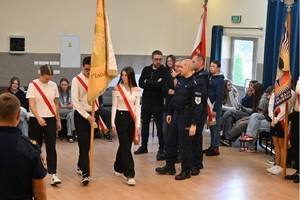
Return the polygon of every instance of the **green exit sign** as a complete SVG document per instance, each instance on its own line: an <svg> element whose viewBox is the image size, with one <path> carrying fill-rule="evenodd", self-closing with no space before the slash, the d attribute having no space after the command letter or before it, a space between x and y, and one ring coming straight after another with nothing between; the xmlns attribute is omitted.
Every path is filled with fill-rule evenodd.
<svg viewBox="0 0 300 200"><path fill-rule="evenodd" d="M241 17L243 16L239 15L232 15L231 17L231 21L234 23L240 23L241 21Z"/></svg>

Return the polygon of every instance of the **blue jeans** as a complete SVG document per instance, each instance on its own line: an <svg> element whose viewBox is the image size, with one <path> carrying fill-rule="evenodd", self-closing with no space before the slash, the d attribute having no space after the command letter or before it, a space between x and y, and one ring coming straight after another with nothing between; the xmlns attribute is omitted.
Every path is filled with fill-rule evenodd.
<svg viewBox="0 0 300 200"><path fill-rule="evenodd" d="M233 125L233 123L238 121L240 119L245 116L249 116L249 113L245 112L241 110L238 110L234 108L226 110L226 111L223 115L220 121L221 126L225 126L223 128L223 133L227 133L232 129Z"/></svg>
<svg viewBox="0 0 300 200"><path fill-rule="evenodd" d="M213 149L218 149L220 141L220 125L221 111L218 111L216 114L216 124L212 126L210 126L211 142L210 147Z"/></svg>
<svg viewBox="0 0 300 200"><path fill-rule="evenodd" d="M248 142L247 146L252 149L254 149L258 134L263 131L269 132L270 130L270 122L269 122L265 119L264 115L257 113L253 113L251 116L248 124L246 133L254 138L253 141L249 142Z"/></svg>
<svg viewBox="0 0 300 200"><path fill-rule="evenodd" d="M157 134L159 142L159 152L164 152L164 143L162 127L163 121L163 105L155 104L142 104L141 112L142 122L142 128L141 132L142 142L142 146L143 148L147 148L148 141L149 135L149 127L152 114L153 115L153 119L156 125L157 130Z"/></svg>

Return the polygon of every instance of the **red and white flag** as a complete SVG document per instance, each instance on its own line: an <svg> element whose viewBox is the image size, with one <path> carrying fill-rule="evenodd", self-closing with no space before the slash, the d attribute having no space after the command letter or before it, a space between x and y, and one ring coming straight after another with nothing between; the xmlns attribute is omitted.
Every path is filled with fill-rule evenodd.
<svg viewBox="0 0 300 200"><path fill-rule="evenodd" d="M203 7L204 9L204 11L202 15L200 20L200 24L198 30L195 43L194 42L194 47L191 56L192 59L195 55L200 54L205 58L206 58L206 30L207 12L207 4L205 3Z"/></svg>

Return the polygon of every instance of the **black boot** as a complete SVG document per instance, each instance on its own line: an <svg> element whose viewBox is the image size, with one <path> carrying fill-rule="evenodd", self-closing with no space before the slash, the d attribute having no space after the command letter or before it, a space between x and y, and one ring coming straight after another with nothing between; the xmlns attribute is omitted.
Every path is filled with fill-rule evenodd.
<svg viewBox="0 0 300 200"><path fill-rule="evenodd" d="M167 166L167 165L163 167L157 167L155 170L156 172L162 175L174 175L176 174L176 170L174 166Z"/></svg>

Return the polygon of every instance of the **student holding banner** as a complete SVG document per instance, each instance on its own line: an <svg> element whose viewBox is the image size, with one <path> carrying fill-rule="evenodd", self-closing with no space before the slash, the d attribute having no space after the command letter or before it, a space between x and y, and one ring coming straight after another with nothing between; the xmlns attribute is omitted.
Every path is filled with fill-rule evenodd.
<svg viewBox="0 0 300 200"><path fill-rule="evenodd" d="M92 106L88 105L87 90L88 84L91 66L91 58L92 57L88 56L83 59L82 66L82 72L72 79L72 92L71 97L72 101L75 111L74 116L75 128L77 132L79 151L79 156L77 166L77 173L82 176L82 185L88 185L90 181L90 160L89 156L90 146L90 136L91 124L95 124L96 120L92 115ZM99 116L96 113L95 116Z"/></svg>
<svg viewBox="0 0 300 200"><path fill-rule="evenodd" d="M131 151L132 142L139 145L140 131L140 99L141 93L140 89L137 85L135 78L135 73L132 67L126 67L121 70L120 79L117 85L112 92L112 115L111 119L112 127L112 132L118 135L119 141L119 146L116 157L116 160L114 164L115 175L120 176L124 175L127 179L126 183L131 186L135 185L136 183L134 179L135 174L134 167L134 163Z"/></svg>
<svg viewBox="0 0 300 200"><path fill-rule="evenodd" d="M30 138L34 140L42 147L43 139L45 140L46 150L46 158L48 173L52 175L51 178L50 183L55 186L61 183L61 181L58 177L57 172L57 162L56 143L57 133L61 128L61 122L60 118L58 100L59 94L57 85L52 81L53 75L53 68L47 64L40 67L40 77L32 81L29 85L26 98L29 99L30 117L29 122Z"/></svg>

